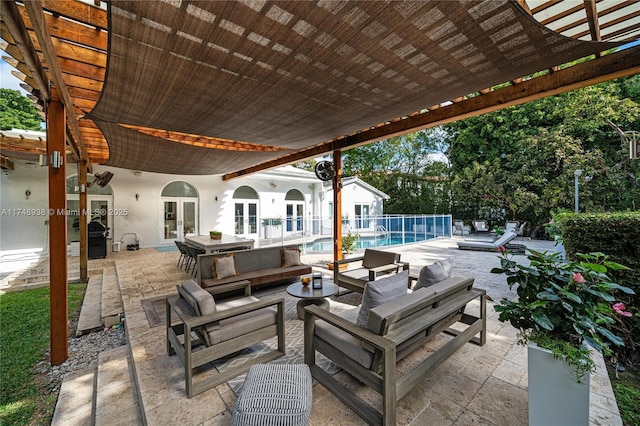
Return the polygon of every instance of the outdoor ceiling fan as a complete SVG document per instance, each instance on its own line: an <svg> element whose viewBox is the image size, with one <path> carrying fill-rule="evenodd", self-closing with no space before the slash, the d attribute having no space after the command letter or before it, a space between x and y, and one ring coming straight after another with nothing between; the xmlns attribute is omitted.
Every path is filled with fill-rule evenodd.
<svg viewBox="0 0 640 426"><path fill-rule="evenodd" d="M91 182L86 183L88 188L89 188L96 184L101 187L104 187L109 183L113 176L113 173L106 171L101 174L97 173L94 176L94 180Z"/></svg>
<svg viewBox="0 0 640 426"><path fill-rule="evenodd" d="M332 162L324 160L319 162L315 166L315 175L322 181L329 181L333 179L334 175L334 167Z"/></svg>

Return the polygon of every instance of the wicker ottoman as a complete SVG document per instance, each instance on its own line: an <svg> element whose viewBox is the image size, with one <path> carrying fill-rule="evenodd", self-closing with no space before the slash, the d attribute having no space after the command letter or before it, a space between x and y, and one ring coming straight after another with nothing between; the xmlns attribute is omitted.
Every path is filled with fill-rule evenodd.
<svg viewBox="0 0 640 426"><path fill-rule="evenodd" d="M308 366L304 364L287 364L283 365L271 364L258 364L251 367L247 374L233 411L232 424L237 426L278 425L308 425L310 417L312 404L312 378Z"/></svg>

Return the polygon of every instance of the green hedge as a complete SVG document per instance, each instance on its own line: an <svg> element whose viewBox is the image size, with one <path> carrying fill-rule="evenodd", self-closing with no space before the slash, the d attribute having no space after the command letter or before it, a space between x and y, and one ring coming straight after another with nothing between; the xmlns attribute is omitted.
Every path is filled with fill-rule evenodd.
<svg viewBox="0 0 640 426"><path fill-rule="evenodd" d="M565 213L560 216L563 242L568 258L573 259L576 253L601 252L610 256L612 260L630 267L633 271L623 273L619 278L627 285L637 285L640 281L640 211L636 212L586 214L571 214Z"/></svg>
<svg viewBox="0 0 640 426"><path fill-rule="evenodd" d="M624 337L625 347L621 354L626 362L635 364L640 362L640 299L640 211L635 212L584 214L563 213L554 218L558 222L558 227L561 232L568 259L574 259L576 253L601 252L609 256L611 260L632 268L632 271L611 271L610 275L620 284L628 286L635 291L636 295L617 294L618 300L623 302L629 311L635 313L634 318L620 317L616 323L610 326L616 334Z"/></svg>

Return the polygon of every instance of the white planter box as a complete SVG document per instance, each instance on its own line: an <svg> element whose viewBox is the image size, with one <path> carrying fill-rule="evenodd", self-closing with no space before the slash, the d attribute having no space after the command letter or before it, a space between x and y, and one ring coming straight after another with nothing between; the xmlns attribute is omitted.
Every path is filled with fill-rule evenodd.
<svg viewBox="0 0 640 426"><path fill-rule="evenodd" d="M529 425L533 426L538 425L542 426L561 425L565 426L582 425L589 425L590 373L585 374L581 383L577 383L573 369L564 362L554 359L551 351L539 347L534 343L530 342L528 346L528 381Z"/></svg>

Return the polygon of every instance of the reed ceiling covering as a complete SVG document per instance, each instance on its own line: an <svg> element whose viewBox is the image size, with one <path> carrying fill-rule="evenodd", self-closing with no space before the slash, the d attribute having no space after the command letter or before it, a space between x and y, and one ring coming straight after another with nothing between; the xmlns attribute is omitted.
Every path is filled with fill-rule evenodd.
<svg viewBox="0 0 640 426"><path fill-rule="evenodd" d="M71 114L68 133L77 155L88 155L91 162L132 169L166 173L239 175L358 145L524 101L600 81L639 72L639 55L617 53L599 58L601 52L638 37L640 30L640 6L634 1L560 2L553 0L344 1L332 0L300 1L247 0L243 1L121 1L99 2L36 0L24 3L3 1L3 45L37 101L50 99L47 83L52 80ZM571 73L556 72L564 63L595 54L594 64ZM540 71L547 76L529 85L531 75Z"/></svg>

